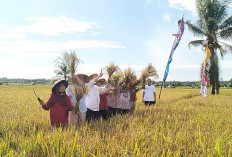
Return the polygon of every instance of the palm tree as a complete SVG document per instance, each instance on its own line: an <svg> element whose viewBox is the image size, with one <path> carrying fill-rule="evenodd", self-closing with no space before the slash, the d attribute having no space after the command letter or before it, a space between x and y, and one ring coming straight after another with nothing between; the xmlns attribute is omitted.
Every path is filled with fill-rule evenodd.
<svg viewBox="0 0 232 157"><path fill-rule="evenodd" d="M76 70L77 70L77 66L83 61L77 57L75 53L75 51L71 51L70 49L70 53L66 52L66 51L59 56L55 61L56 62L56 66L59 68L55 70L56 75L58 76L62 76L66 79L68 74L75 74Z"/></svg>
<svg viewBox="0 0 232 157"><path fill-rule="evenodd" d="M56 66L59 68L54 71L55 72L57 76L63 76L66 81L67 75L71 72L68 70L68 66L65 64L62 63Z"/></svg>
<svg viewBox="0 0 232 157"><path fill-rule="evenodd" d="M187 26L188 24L188 29L196 36L200 37L204 37L206 39L200 40L196 40L189 42L189 46L201 46L205 47L208 46L211 52L211 57L209 58L210 62L209 75L210 84L212 87L211 94L215 94L215 89L217 94L219 93L219 87L220 89L219 80L219 66L217 50L219 50L222 58L226 53L231 52L232 52L232 45L227 44L226 41L232 40L232 15L228 16L227 17L228 13L227 10L229 6L229 4L231 0L196 0L196 6L199 18L196 24L192 24L191 21L186 21Z"/></svg>

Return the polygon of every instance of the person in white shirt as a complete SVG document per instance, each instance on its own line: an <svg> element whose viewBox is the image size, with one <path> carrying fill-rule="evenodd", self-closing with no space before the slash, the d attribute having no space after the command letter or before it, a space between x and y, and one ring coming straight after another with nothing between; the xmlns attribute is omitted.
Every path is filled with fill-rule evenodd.
<svg viewBox="0 0 232 157"><path fill-rule="evenodd" d="M145 89L143 91L143 101L147 107L147 105L151 106L149 105L154 105L156 102L156 97L155 86L150 84L152 83L152 82L150 78L147 80L147 85L145 85Z"/></svg>
<svg viewBox="0 0 232 157"><path fill-rule="evenodd" d="M89 91L88 95L86 97L86 105L87 109L86 116L87 121L94 120L98 119L99 117L99 109L100 99L100 95L106 93L108 89L104 87L98 87L96 84L100 77L102 77L103 73L101 72L98 76L94 76L93 74L92 78L90 75L90 80L92 80L88 83Z"/></svg>
<svg viewBox="0 0 232 157"><path fill-rule="evenodd" d="M86 104L86 100L85 100L87 95L82 95L84 96L80 99L79 104L79 112L76 114L74 113L71 113L70 116L70 122L72 122L73 121L72 118L77 118L75 119L79 118L79 124L80 122L83 126L85 124L86 118L86 113L87 109ZM79 74L75 75L74 74L72 75L73 77L76 81L77 85L83 85L88 83L89 81L89 77L87 75L83 74ZM76 100L76 93L74 90L75 94L75 95L71 96L74 97L75 97ZM74 123L76 121L78 120L74 120ZM74 116L73 114L74 114L76 115ZM72 102L72 98L71 99Z"/></svg>
<svg viewBox="0 0 232 157"><path fill-rule="evenodd" d="M67 89L66 93L70 98L72 105L75 106L77 102L76 101L76 94L75 89L73 85L69 85ZM78 124L79 118L77 114L76 115L74 109L73 111L69 111L69 124L73 126L79 125Z"/></svg>

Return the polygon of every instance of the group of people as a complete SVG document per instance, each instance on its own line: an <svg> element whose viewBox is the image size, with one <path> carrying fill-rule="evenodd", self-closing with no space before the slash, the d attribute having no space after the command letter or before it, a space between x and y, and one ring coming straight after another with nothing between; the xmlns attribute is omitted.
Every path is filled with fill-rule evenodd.
<svg viewBox="0 0 232 157"><path fill-rule="evenodd" d="M40 100L40 105L41 103L43 109L50 110L50 118L51 126L57 127L62 126L83 124L92 120L96 120L101 118L105 120L114 115L118 114L122 114L133 113L135 108L137 99L136 94L139 90L136 86L140 83L140 79L134 82L129 84L122 83L115 87L111 82L111 78L107 79L109 80L102 79L103 73L98 74L95 74L88 76L84 74L74 75L73 73L72 77L75 81L78 86L86 86L88 89L88 93L83 95L81 99L77 103L76 95L76 91L73 85L68 85L68 82L65 80L60 80L55 83L52 88L52 92L49 99L46 103L42 100ZM147 79L147 83L143 91L143 101L145 105L154 105L156 102L156 98L155 87L152 83L152 79ZM74 108L77 104L79 112L75 112Z"/></svg>

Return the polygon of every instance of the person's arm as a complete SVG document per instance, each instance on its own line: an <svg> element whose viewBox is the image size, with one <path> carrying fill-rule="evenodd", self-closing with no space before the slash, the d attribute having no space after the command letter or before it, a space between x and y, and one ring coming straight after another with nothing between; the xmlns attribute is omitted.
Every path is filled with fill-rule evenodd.
<svg viewBox="0 0 232 157"><path fill-rule="evenodd" d="M107 82L105 88L109 88L111 78L109 77Z"/></svg>
<svg viewBox="0 0 232 157"><path fill-rule="evenodd" d="M143 89L143 97L142 102L144 102L144 98L145 92Z"/></svg>
<svg viewBox="0 0 232 157"><path fill-rule="evenodd" d="M97 82L99 78L103 76L103 75L102 71L98 76L99 77L94 78L94 81Z"/></svg>
<svg viewBox="0 0 232 157"><path fill-rule="evenodd" d="M72 74L72 77L76 80L77 84L83 86L81 85L85 85L84 84L78 76L74 74Z"/></svg>
<svg viewBox="0 0 232 157"><path fill-rule="evenodd" d="M68 110L71 111L72 111L74 107L71 102L71 100L72 99L68 98L68 106L69 106Z"/></svg>
<svg viewBox="0 0 232 157"><path fill-rule="evenodd" d="M112 89L110 88L106 88L102 87L104 88L100 87L99 88L99 94L102 95L110 93L111 90L112 92Z"/></svg>
<svg viewBox="0 0 232 157"><path fill-rule="evenodd" d="M153 92L154 96L154 101L156 101L156 92Z"/></svg>
<svg viewBox="0 0 232 157"><path fill-rule="evenodd" d="M154 101L156 101L156 95L155 86L153 91L154 97Z"/></svg>
<svg viewBox="0 0 232 157"><path fill-rule="evenodd" d="M134 83L134 86L136 86L142 81L140 79L138 80Z"/></svg>
<svg viewBox="0 0 232 157"><path fill-rule="evenodd" d="M40 100L40 104L41 104L43 109L46 110L48 110L52 107L53 103L52 99L52 95L51 95L48 101L47 101L45 104L43 100Z"/></svg>

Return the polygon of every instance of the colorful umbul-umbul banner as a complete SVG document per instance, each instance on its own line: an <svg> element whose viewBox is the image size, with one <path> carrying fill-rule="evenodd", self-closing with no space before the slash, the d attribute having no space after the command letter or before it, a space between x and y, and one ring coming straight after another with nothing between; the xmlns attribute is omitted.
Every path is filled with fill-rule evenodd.
<svg viewBox="0 0 232 157"><path fill-rule="evenodd" d="M201 85L200 94L204 97L208 96L207 95L208 80L206 76L206 75L205 71L207 62L209 57L211 56L211 54L210 50L208 46L206 46L205 54L205 58L203 64L203 66L201 78Z"/></svg>
<svg viewBox="0 0 232 157"><path fill-rule="evenodd" d="M162 85L160 91L159 97L160 99L161 91L163 86L166 87L165 84L165 82L167 78L169 71L169 66L172 61L172 59L174 52L178 45L184 32L184 22L183 17L182 17L178 32L179 33L175 34L172 35L176 37L173 44L170 55L168 61L164 75Z"/></svg>

